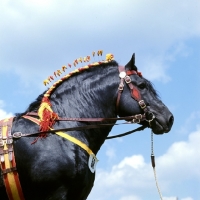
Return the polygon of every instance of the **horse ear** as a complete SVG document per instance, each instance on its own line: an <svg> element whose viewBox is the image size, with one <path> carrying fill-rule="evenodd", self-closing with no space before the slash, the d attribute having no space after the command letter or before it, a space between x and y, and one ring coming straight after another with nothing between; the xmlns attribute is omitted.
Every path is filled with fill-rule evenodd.
<svg viewBox="0 0 200 200"><path fill-rule="evenodd" d="M125 66L125 68L131 70L135 70L135 54L134 52L131 59Z"/></svg>

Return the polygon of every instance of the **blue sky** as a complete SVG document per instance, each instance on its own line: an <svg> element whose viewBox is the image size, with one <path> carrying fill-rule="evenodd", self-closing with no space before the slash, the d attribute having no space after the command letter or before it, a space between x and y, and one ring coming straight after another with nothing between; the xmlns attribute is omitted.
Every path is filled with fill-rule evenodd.
<svg viewBox="0 0 200 200"><path fill-rule="evenodd" d="M16 1L0 0L0 118L4 118L18 112L23 112L27 107L45 88L42 83L44 79L62 66L73 61L77 57L88 55L95 50L103 49L105 53L113 53L117 61L124 66L135 51L136 57L136 65L146 78L152 81L158 91L163 101L170 109L174 115L175 119L174 125L170 133L160 136L154 136L157 174L160 187L165 200L173 200L177 197L181 200L196 200L200 199L200 112L200 28L199 24L200 14L200 2L196 0L187 1L159 0L146 1L142 0L135 0L113 1L109 0L95 1L62 0L58 1L46 0L20 0ZM159 199L150 163L150 129L122 138L105 142L97 156L99 160L94 187L88 199L93 200L152 200ZM111 134L123 132L138 127L135 125L126 125L119 128L113 128Z"/></svg>

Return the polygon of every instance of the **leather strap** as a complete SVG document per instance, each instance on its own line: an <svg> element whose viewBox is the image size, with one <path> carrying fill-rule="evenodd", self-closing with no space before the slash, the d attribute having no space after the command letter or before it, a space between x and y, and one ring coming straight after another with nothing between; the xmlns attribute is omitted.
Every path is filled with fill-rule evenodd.
<svg viewBox="0 0 200 200"><path fill-rule="evenodd" d="M128 70L126 71L124 66L119 66L118 68L119 72L120 82L118 89L118 93L116 105L117 111L118 114L119 110L119 104L122 92L123 92L124 86L124 82L129 86L131 93L132 98L134 98L138 103L141 99L141 96L139 91L131 82L131 77L130 79L129 75L138 75L138 72L134 70Z"/></svg>
<svg viewBox="0 0 200 200"><path fill-rule="evenodd" d="M136 119L138 119L138 115L135 115L131 116L122 117L110 118L59 118L55 121L72 121L87 122L101 122L110 121L123 120L130 121ZM29 113L25 113L27 114L22 117L29 119L28 115L29 116L33 116L38 117L38 114L35 112L27 112ZM141 121L145 120L145 115L143 115L141 119ZM34 118L31 120L34 121ZM135 121L134 123L136 123Z"/></svg>
<svg viewBox="0 0 200 200"><path fill-rule="evenodd" d="M15 158L13 150L12 138L11 131L13 118L8 118L10 119L5 119L1 121L0 122L0 127L1 132L0 135L1 145L2 143L1 150L1 159L1 168L4 182L9 200L24 200L24 198L23 194L18 175L16 165ZM3 155L4 158L2 158Z"/></svg>
<svg viewBox="0 0 200 200"><path fill-rule="evenodd" d="M88 146L79 140L74 137L69 135L69 134L62 132L61 129L55 129L57 130L52 129L49 131L47 132L53 132L61 137L62 137L70 141L79 146L86 151L89 155L93 155L96 158L95 154L92 151ZM25 118L30 120L35 123L39 125L40 124L40 120L37 119L29 116L22 116ZM28 136L28 134L24 135L26 134L21 134L21 136L19 132L13 134L13 137L17 136L17 135L22 137L23 136ZM43 132L39 132L39 134L43 134ZM64 130L62 131L64 131L68 130L66 129Z"/></svg>
<svg viewBox="0 0 200 200"><path fill-rule="evenodd" d="M131 131L130 131L120 134L112 136L109 136L105 139L111 139L124 136L134 133L134 132L143 130L148 127L146 125L142 125L144 126L141 126ZM23 137L24 137L36 134L40 134L41 132L29 134L23 134L20 132L16 132L13 134L13 138L16 139ZM62 131L70 131L67 129L62 129L62 130L57 129L55 130L51 130L51 132ZM79 130L83 129L87 129L94 128L94 127L90 127L86 126L88 127L78 127L82 129ZM77 127L73 127L75 128L69 128L72 129L77 130ZM113 125L112 123L110 126ZM97 128L98 128L100 127L95 127ZM31 118L30 120L32 121ZM104 124L103 126L105 126ZM47 133L46 131L45 133Z"/></svg>

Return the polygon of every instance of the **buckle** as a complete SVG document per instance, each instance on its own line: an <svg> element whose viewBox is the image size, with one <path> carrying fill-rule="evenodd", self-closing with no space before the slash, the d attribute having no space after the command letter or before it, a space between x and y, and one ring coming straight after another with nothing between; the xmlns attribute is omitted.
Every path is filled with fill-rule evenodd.
<svg viewBox="0 0 200 200"><path fill-rule="evenodd" d="M1 138L0 143L0 147L3 147L4 146L4 142Z"/></svg>
<svg viewBox="0 0 200 200"><path fill-rule="evenodd" d="M146 106L145 102L143 101L145 100L141 100L138 102L141 108L144 109Z"/></svg>
<svg viewBox="0 0 200 200"><path fill-rule="evenodd" d="M143 116L141 115L143 114L138 114L134 116L136 118L131 121L134 123L140 123Z"/></svg>
<svg viewBox="0 0 200 200"><path fill-rule="evenodd" d="M150 115L151 119L146 119L146 122L147 120L151 128L151 122L155 119L155 115L151 112L148 113L149 116L147 117L149 117Z"/></svg>
<svg viewBox="0 0 200 200"><path fill-rule="evenodd" d="M133 118L132 123L140 123L140 119L134 119Z"/></svg>
<svg viewBox="0 0 200 200"><path fill-rule="evenodd" d="M13 143L13 140L9 138L7 139L6 139L5 143L8 144L8 145Z"/></svg>
<svg viewBox="0 0 200 200"><path fill-rule="evenodd" d="M13 134L13 138L21 138L22 137L22 133L20 132L16 132Z"/></svg>
<svg viewBox="0 0 200 200"><path fill-rule="evenodd" d="M142 114L139 114L135 115L136 120L137 119L140 119L141 120L143 115Z"/></svg>
<svg viewBox="0 0 200 200"><path fill-rule="evenodd" d="M152 118L146 120L149 122L150 122L154 120L155 118L154 114L151 112L146 113L148 114L148 118L150 117Z"/></svg>
<svg viewBox="0 0 200 200"><path fill-rule="evenodd" d="M124 87L124 84L122 83L120 83L118 89L118 90L122 91Z"/></svg>
<svg viewBox="0 0 200 200"><path fill-rule="evenodd" d="M126 76L125 79L125 81L127 84L131 83L131 78L128 76Z"/></svg>

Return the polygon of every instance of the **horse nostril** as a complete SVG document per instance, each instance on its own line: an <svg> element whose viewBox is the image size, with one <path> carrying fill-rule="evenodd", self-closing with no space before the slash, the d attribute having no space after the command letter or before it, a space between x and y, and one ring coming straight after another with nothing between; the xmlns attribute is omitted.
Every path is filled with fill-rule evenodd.
<svg viewBox="0 0 200 200"><path fill-rule="evenodd" d="M173 114L169 119L169 124L171 127L174 121L174 119Z"/></svg>

